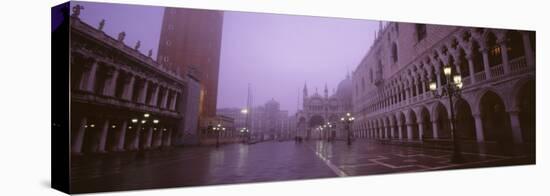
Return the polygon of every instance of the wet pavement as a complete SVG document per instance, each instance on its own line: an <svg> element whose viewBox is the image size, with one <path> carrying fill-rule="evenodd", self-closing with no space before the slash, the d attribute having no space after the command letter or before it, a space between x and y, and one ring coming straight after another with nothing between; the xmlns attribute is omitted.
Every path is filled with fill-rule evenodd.
<svg viewBox="0 0 550 196"><path fill-rule="evenodd" d="M350 147L343 141L328 142L314 141L298 143L291 141L278 142L270 141L250 145L244 144L232 144L224 145L219 148L211 147L197 147L175 148L148 151L140 155L134 152L116 153L100 155L73 157L71 171L72 191L76 193L176 187L273 181L309 179L329 177L366 175L424 171L460 168L481 167L526 164L534 164L534 157L524 156L509 156L474 153L464 153L465 164L453 164L448 161L452 151L379 144L371 141L357 140Z"/></svg>

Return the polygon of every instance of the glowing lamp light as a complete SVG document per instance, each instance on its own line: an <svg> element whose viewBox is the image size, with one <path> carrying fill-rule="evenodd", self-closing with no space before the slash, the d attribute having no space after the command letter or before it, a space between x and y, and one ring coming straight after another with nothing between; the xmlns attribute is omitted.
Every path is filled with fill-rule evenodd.
<svg viewBox="0 0 550 196"><path fill-rule="evenodd" d="M158 124L160 122L158 121L160 120L157 119L153 120L154 125L155 124Z"/></svg>
<svg viewBox="0 0 550 196"><path fill-rule="evenodd" d="M459 83L457 83L456 85L460 90L463 86L463 83L461 82Z"/></svg>
<svg viewBox="0 0 550 196"><path fill-rule="evenodd" d="M137 123L138 121L139 120L135 118L130 121L133 123Z"/></svg>
<svg viewBox="0 0 550 196"><path fill-rule="evenodd" d="M146 123L146 120L142 120L141 123L144 124Z"/></svg>
<svg viewBox="0 0 550 196"><path fill-rule="evenodd" d="M449 76L451 75L451 66L447 65L445 65L443 69L444 75Z"/></svg>
<svg viewBox="0 0 550 196"><path fill-rule="evenodd" d="M347 113L346 116L351 116L351 114L349 113Z"/></svg>
<svg viewBox="0 0 550 196"><path fill-rule="evenodd" d="M112 125L112 128L116 128L116 125Z"/></svg>
<svg viewBox="0 0 550 196"><path fill-rule="evenodd" d="M91 128L95 127L95 124L91 124L90 126Z"/></svg>
<svg viewBox="0 0 550 196"><path fill-rule="evenodd" d="M434 81L433 81L429 83L429 88L431 91L435 91L437 88L437 83Z"/></svg>
<svg viewBox="0 0 550 196"><path fill-rule="evenodd" d="M462 80L460 79L462 79L460 75L455 75L454 77L453 75L453 80L455 84L463 83L462 82Z"/></svg>
<svg viewBox="0 0 550 196"><path fill-rule="evenodd" d="M342 117L341 120L342 121L344 121L346 119Z"/></svg>
<svg viewBox="0 0 550 196"><path fill-rule="evenodd" d="M145 113L144 116L146 118L148 118L150 115L151 114Z"/></svg>
<svg viewBox="0 0 550 196"><path fill-rule="evenodd" d="M242 109L241 112L243 114L247 114L248 112L249 111L245 108L246 109Z"/></svg>

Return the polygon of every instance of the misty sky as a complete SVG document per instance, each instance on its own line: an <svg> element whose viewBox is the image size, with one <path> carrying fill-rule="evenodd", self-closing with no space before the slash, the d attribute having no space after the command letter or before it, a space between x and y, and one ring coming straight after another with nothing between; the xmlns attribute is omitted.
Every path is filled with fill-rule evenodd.
<svg viewBox="0 0 550 196"><path fill-rule="evenodd" d="M301 104L302 89L306 81L310 94L314 93L316 87L321 94L326 82L330 93L345 76L355 68L372 43L374 31L378 26L376 21L346 19L334 18L234 12L225 12L222 42L218 96L218 108L229 107L242 107L246 105L247 89L247 84L251 83L254 99L254 105L260 105L273 98L281 103L281 108L289 110L291 114L296 111L299 98ZM81 19L91 25L96 26L102 18L106 20L104 31L115 38L119 32L126 31L125 42L132 47L137 40L141 40L141 51L145 54L149 49L153 48L153 57L156 57L160 32L163 11L162 7L142 6L132 6L117 4L107 4L78 2L86 8L81 13Z"/></svg>

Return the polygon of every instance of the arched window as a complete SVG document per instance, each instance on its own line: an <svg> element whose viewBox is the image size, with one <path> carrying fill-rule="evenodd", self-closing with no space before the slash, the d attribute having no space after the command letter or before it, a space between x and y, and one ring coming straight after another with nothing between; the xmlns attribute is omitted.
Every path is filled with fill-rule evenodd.
<svg viewBox="0 0 550 196"><path fill-rule="evenodd" d="M391 53L392 60L395 64L398 60L398 51L396 43L393 43L391 49Z"/></svg>
<svg viewBox="0 0 550 196"><path fill-rule="evenodd" d="M460 64L459 66L461 71L461 75L464 79L464 77L468 77L470 72L469 67L468 61L465 56L465 53L463 49L460 49L459 54L459 60Z"/></svg>
<svg viewBox="0 0 550 196"><path fill-rule="evenodd" d="M496 37L493 33L489 33L488 37L487 35L486 45L489 52L489 66L494 67L492 66L500 65L502 62L502 52L500 46L497 42L497 38Z"/></svg>
<svg viewBox="0 0 550 196"><path fill-rule="evenodd" d="M523 42L523 38L520 32L518 31L508 31L506 35L507 39L506 38L506 42L508 53L508 60L511 60L520 57L524 56L525 54Z"/></svg>
<svg viewBox="0 0 550 196"><path fill-rule="evenodd" d="M472 44L472 58L474 65L474 73L476 73L480 72L484 70L484 64L482 55L480 51L480 47L478 43L474 41Z"/></svg>

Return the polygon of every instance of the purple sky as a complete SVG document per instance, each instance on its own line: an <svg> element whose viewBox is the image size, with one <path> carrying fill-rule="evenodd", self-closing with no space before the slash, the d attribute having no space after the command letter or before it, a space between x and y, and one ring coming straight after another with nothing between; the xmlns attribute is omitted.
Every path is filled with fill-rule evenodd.
<svg viewBox="0 0 550 196"><path fill-rule="evenodd" d="M346 75L348 71L352 71L358 64L372 43L374 31L378 26L377 21L286 15L249 13L239 12L225 12L221 56L218 101L218 108L227 107L242 107L246 104L247 90L247 84L251 83L254 96L254 105L260 105L273 98L281 103L281 108L288 110L292 113L296 111L299 95L301 104L302 89L306 80L310 94L314 93L316 87L321 94L326 82L330 93ZM141 40L141 52L145 53L152 48L154 58L157 50L163 11L161 7L78 2L85 7L81 14L82 20L96 27L101 19L106 19L105 32L114 37L121 31L126 31L126 44L133 46L137 40Z"/></svg>

